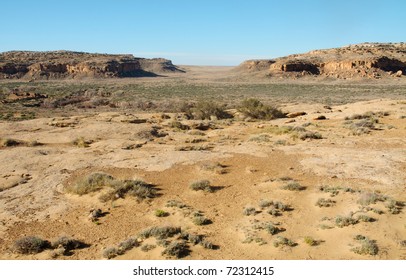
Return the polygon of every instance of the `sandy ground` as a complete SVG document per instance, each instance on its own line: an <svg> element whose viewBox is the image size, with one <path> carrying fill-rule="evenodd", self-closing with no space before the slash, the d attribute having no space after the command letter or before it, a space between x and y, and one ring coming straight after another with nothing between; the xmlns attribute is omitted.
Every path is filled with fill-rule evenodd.
<svg viewBox="0 0 406 280"><path fill-rule="evenodd" d="M170 119L165 119L159 114L98 113L65 118L46 118L17 122L0 122L0 139L19 139L20 145L0 147L0 259L102 259L104 250L152 226L174 226L190 233L200 234L217 246L215 250L204 249L201 245L188 244L190 252L184 259L406 259L406 227L405 210L401 205L406 199L406 101L381 99L327 108L322 104L287 104L281 109L287 112L305 111L307 115L268 121L248 121L237 117L232 120L207 121L185 120L179 115L169 114ZM120 180L139 178L158 187L160 196L140 201L131 197L103 203L98 199L100 192L83 195L69 194L65 190L93 172L105 172ZM34 235L51 241L61 236L68 236L85 242L89 247L73 250L69 255L56 255L52 249L30 255L17 254L13 249L14 242L20 238ZM380 120L369 133L354 135L345 124L344 118L369 111L389 113L376 117ZM163 246L159 246L153 237L142 242L156 247L146 252L137 247L115 259L166 259L162 256ZM363 207L358 201L370 193L376 193L400 202L399 214L391 214L386 205L389 199ZM363 235L376 242L379 249L377 255L359 255L350 250L360 244L353 238L357 235ZM322 134L322 139L299 139L294 131L281 135L275 127L300 127ZM356 217L363 214L375 220L338 228L334 219L339 215ZM268 214L269 207L260 207L260 201L279 201L289 206L289 211L282 211L278 217ZM176 119L189 126L201 123L210 124L210 129L203 131L174 129L169 124ZM208 180L216 189L213 193L190 190L189 183L202 179ZM213 223L198 226L193 223L190 211L201 211ZM284 190L280 187L286 184L287 176L305 188L299 191ZM91 208L100 208L106 214L95 223L87 217ZM297 246L273 246L279 235L292 240ZM283 230L273 236L263 226L271 222ZM319 198L333 199L332 207L319 207L315 205ZM78 147L71 143L79 137L91 142L88 147ZM183 208L166 206L169 200L178 200L189 207ZM335 196L320 190L320 186L329 186L338 190ZM243 215L245 207L255 207L255 215ZM167 217L157 217L154 213L159 208L169 213ZM305 241L306 235L316 240L315 246L308 245ZM154 126L162 135L158 137L148 134ZM326 116L326 120L313 120L320 115Z"/></svg>

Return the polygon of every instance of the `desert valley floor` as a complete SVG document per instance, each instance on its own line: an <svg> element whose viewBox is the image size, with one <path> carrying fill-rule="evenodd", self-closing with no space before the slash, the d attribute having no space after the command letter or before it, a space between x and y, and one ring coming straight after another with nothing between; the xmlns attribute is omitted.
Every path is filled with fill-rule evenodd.
<svg viewBox="0 0 406 280"><path fill-rule="evenodd" d="M358 95L366 85L348 85L343 82L342 87L348 99L336 102L341 96L336 92L327 99L328 91L306 102L301 99L280 96L277 107L291 116L272 120L257 120L245 117L232 106L226 110L233 118L203 120L189 119L182 113L142 111L104 107L99 110L67 108L56 116L46 110L34 119L0 122L0 136L2 143L0 150L0 259L165 259L169 258L202 259L406 259L406 101L404 93L379 97L380 85L373 85L369 95ZM221 88L229 82L208 79L230 69L194 67L187 70L188 82L195 87ZM35 254L24 254L16 248L16 241L31 235L50 242ZM169 80L172 86L178 82L182 74L171 77L139 78L138 84L147 89ZM83 195L77 188L89 186L95 188ZM318 87L317 83L305 80L304 85ZM295 81L291 87L300 87L300 81ZM247 87L247 81L241 81L240 87ZM229 98L222 94L221 101ZM383 90L391 86L383 84Z"/></svg>

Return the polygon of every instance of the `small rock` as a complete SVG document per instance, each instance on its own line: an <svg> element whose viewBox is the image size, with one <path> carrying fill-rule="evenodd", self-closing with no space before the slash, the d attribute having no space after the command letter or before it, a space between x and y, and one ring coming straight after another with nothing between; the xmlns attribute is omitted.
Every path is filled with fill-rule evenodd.
<svg viewBox="0 0 406 280"><path fill-rule="evenodd" d="M402 70L400 70L396 72L395 76L397 77L401 77L403 74Z"/></svg>

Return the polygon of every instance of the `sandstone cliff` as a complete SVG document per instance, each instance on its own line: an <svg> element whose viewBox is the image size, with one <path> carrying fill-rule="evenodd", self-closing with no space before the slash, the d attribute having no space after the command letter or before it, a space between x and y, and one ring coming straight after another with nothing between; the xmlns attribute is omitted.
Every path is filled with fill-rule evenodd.
<svg viewBox="0 0 406 280"><path fill-rule="evenodd" d="M351 78L372 78L376 79L386 77L400 77L406 74L406 43L383 44L379 43L364 43L340 48L317 50L302 54L297 54L279 58L272 60L249 60L242 63L237 69L239 72L262 72L267 76L291 77L312 76L316 76L340 78L346 79Z"/></svg>
<svg viewBox="0 0 406 280"><path fill-rule="evenodd" d="M153 59L137 58L131 55L94 54L90 53L65 51L43 52L19 51L8 52L0 53L0 79L17 78L43 79L56 78L75 78L90 77L94 78L115 77L124 77L155 76L167 72L175 72L180 71L170 60L162 59Z"/></svg>

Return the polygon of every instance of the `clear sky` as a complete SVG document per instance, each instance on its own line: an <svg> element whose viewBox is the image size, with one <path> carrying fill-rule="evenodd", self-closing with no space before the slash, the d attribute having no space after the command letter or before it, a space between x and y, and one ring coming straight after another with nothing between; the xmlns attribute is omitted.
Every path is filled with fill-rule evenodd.
<svg viewBox="0 0 406 280"><path fill-rule="evenodd" d="M363 42L406 42L406 0L228 0L68 0L0 0L0 52L14 50L68 50L103 53L119 53L132 54L139 57L162 57L170 59L176 64L213 65L236 65L246 59L263 58L273 58L294 53L306 52L315 49L338 47Z"/></svg>

